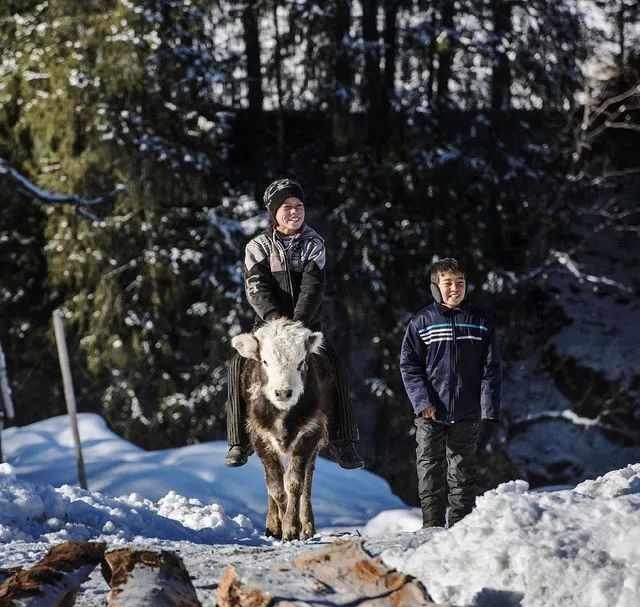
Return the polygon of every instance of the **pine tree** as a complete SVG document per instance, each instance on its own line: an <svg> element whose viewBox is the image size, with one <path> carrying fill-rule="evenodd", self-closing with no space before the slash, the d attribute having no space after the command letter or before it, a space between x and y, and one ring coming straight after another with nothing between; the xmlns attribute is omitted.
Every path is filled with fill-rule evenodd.
<svg viewBox="0 0 640 607"><path fill-rule="evenodd" d="M229 313L238 301L237 253L243 236L232 217L220 219L212 207L220 207L224 188L219 168L227 153L224 116L215 112L214 86L225 75L214 59L215 49L206 29L209 3L160 0L150 3L93 2L80 5L62 0L52 0L6 18L2 24L12 43L3 53L2 102L18 107L14 139L25 142L25 165L43 176L40 184L53 190L72 190L88 196L122 182L129 195L121 197L99 227L75 220L70 212L47 208L46 253L50 295L62 303L67 319L74 329L87 370L80 378L93 386L90 396L101 399L107 419L126 436L154 446L180 443L221 433L227 331L238 322Z"/></svg>

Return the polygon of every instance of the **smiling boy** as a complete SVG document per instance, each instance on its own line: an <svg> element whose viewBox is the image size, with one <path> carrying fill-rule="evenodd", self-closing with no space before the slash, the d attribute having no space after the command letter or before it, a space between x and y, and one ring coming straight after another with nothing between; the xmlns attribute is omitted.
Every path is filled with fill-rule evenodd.
<svg viewBox="0 0 640 607"><path fill-rule="evenodd" d="M255 328L266 321L283 316L300 322L313 331L322 331L322 306L325 289L325 247L323 238L305 222L305 199L302 187L294 179L277 179L265 190L264 199L272 224L263 232L252 239L245 248L245 290L248 302L256 313ZM350 398L348 369L333 345L325 339L324 349L336 372L337 401L334 408L330 428L328 454L344 468L351 469L362 468L364 464L353 443L358 440L358 432L352 402ZM244 404L240 397L240 379L242 360L238 354L229 364L229 394L227 402L227 430L229 449L224 461L225 465L233 467L244 465L252 451L246 431Z"/></svg>
<svg viewBox="0 0 640 607"><path fill-rule="evenodd" d="M452 257L434 263L430 271L431 292L436 302L425 307L410 320L402 345L400 364L402 379L415 413L418 484L424 527L445 526L448 483L449 527L456 523L473 509L477 482L476 444L480 420L498 420L500 415L501 364L494 325L489 317L478 309L463 305L466 293L466 279L462 266Z"/></svg>

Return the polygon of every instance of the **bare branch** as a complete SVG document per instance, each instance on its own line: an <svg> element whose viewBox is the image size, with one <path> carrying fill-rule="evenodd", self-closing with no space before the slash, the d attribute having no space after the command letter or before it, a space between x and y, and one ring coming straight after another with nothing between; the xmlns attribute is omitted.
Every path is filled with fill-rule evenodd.
<svg viewBox="0 0 640 607"><path fill-rule="evenodd" d="M606 111L607 108L612 105L620 102L640 92L640 85L636 84L631 88L624 92L616 96L606 99L599 107L595 109L592 115L592 120L596 118L601 114Z"/></svg>
<svg viewBox="0 0 640 607"><path fill-rule="evenodd" d="M615 171L611 171L605 172L590 181L588 185L598 185L604 181L609 179L640 173L640 166L638 167L632 167L625 169Z"/></svg>
<svg viewBox="0 0 640 607"><path fill-rule="evenodd" d="M631 123L617 122L605 122L607 128L624 129L640 132L640 125Z"/></svg>

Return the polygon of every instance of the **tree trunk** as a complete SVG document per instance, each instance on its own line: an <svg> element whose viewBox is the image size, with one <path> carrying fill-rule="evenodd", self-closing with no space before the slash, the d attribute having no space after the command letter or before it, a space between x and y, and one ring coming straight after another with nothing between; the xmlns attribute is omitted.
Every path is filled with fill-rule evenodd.
<svg viewBox="0 0 640 607"><path fill-rule="evenodd" d="M496 110L507 109L511 104L511 70L506 45L511 36L512 22L512 0L491 0L491 7L494 33L492 38L493 60L493 66L491 84L491 109Z"/></svg>
<svg viewBox="0 0 640 607"><path fill-rule="evenodd" d="M256 125L261 122L263 109L263 95L261 68L259 29L259 9L256 2L248 2L242 13L243 33L245 46L247 70L248 100L249 112Z"/></svg>
<svg viewBox="0 0 640 607"><path fill-rule="evenodd" d="M366 92L368 112L367 121L367 143L379 152L381 140L380 135L381 113L381 79L380 64L381 56L377 23L378 5L379 0L363 0L363 35L365 46L365 58Z"/></svg>
<svg viewBox="0 0 640 607"><path fill-rule="evenodd" d="M349 115L351 95L351 78L350 51L344 41L349 37L350 20L351 16L349 0L336 0L335 5L334 39L335 51L333 104L332 113L332 137L335 154L342 155L348 151L350 142L349 131Z"/></svg>
<svg viewBox="0 0 640 607"><path fill-rule="evenodd" d="M272 6L272 12L275 36L275 66L276 78L277 100L277 139L278 169L280 173L284 170L284 120L283 97L282 70L282 57L281 42L279 30L278 13L278 2L274 2Z"/></svg>
<svg viewBox="0 0 640 607"><path fill-rule="evenodd" d="M454 53L454 19L455 9L454 0L441 0L441 29L437 40L438 56L437 89L437 97L440 104L444 103L447 99L449 95L449 85Z"/></svg>
<svg viewBox="0 0 640 607"><path fill-rule="evenodd" d="M620 0L616 16L616 26L618 38L619 50L618 58L619 70L624 70L626 59L625 47L626 43L625 36L625 30L626 10L625 0Z"/></svg>
<svg viewBox="0 0 640 607"><path fill-rule="evenodd" d="M427 62L429 72L427 84L427 100L430 106L434 96L434 92L436 69L435 60L437 49L437 44L436 40L438 28L438 15L434 5L431 8L431 23L429 39Z"/></svg>
<svg viewBox="0 0 640 607"><path fill-rule="evenodd" d="M249 127L248 131L251 135L251 144L246 147L247 160L254 175L262 174L261 151L263 147L263 104L264 96L262 84L261 59L259 32L259 7L257 2L247 2L242 14L243 35L245 47L248 91L248 119Z"/></svg>
<svg viewBox="0 0 640 607"><path fill-rule="evenodd" d="M399 8L399 4L398 0L386 0L385 4L383 41L384 39L384 62L383 85L380 136L383 141L387 141L389 137L391 129L391 103L395 90L395 81L397 50L397 16Z"/></svg>

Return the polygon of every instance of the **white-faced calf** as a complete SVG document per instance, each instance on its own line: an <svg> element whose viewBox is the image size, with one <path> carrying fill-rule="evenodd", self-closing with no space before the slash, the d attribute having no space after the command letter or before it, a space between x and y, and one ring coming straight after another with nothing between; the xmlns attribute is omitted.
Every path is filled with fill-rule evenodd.
<svg viewBox="0 0 640 607"><path fill-rule="evenodd" d="M335 389L329 362L321 353L323 333L311 331L298 322L281 318L268 322L253 333L242 334L233 338L232 345L245 359L242 374L242 393L247 406L247 427L251 441L264 466L268 498L268 511L266 521L266 535L287 540L308 538L316 534L310 496L315 463L319 450L327 441L329 412L332 407Z"/></svg>

